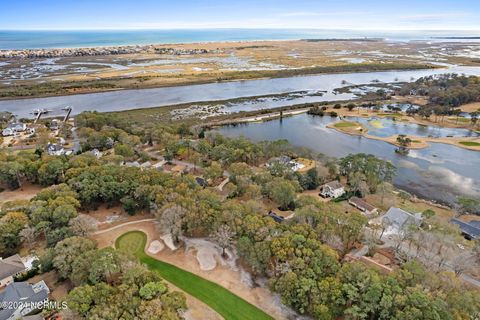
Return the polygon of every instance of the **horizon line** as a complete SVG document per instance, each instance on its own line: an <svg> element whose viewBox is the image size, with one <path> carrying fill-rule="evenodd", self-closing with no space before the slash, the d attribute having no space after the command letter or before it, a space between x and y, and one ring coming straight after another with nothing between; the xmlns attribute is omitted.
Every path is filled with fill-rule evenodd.
<svg viewBox="0 0 480 320"><path fill-rule="evenodd" d="M295 27L216 27L180 27L135 27L123 28L111 27L89 28L0 28L0 31L127 31L156 30L160 31L177 30L314 30L327 30L350 31L371 31L380 33L388 31L389 32L420 32L424 31L433 32L463 32L461 31L470 32L480 32L480 26L478 29L458 28L451 29L435 28L388 28L383 28L381 32L376 28L335 28L319 27L315 28Z"/></svg>

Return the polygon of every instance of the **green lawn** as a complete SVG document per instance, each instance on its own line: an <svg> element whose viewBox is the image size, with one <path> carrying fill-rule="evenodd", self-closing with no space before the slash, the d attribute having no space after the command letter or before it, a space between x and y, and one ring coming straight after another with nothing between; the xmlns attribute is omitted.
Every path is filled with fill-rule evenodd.
<svg viewBox="0 0 480 320"><path fill-rule="evenodd" d="M116 249L134 254L136 256L153 270L159 273L164 279L207 304L227 320L244 320L252 319L250 320L274 319L261 310L221 286L175 266L155 259L145 254L144 250L146 243L146 234L140 231L134 231L123 234L116 241Z"/></svg>
<svg viewBox="0 0 480 320"><path fill-rule="evenodd" d="M354 122L342 121L344 122L339 122L334 124L335 127L338 128L345 128L354 127L358 127L359 125L358 123Z"/></svg>
<svg viewBox="0 0 480 320"><path fill-rule="evenodd" d="M461 141L458 143L466 146L480 146L480 143L472 141Z"/></svg>

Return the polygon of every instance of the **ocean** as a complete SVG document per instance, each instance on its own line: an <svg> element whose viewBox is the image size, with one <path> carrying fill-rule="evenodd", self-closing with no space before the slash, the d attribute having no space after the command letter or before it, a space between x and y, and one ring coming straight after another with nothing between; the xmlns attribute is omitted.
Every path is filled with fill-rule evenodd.
<svg viewBox="0 0 480 320"><path fill-rule="evenodd" d="M188 29L171 30L99 30L77 31L30 31L0 30L0 49L27 49L88 47L157 44L228 41L269 40L319 39L383 38L387 40L396 41L422 40L435 41L437 37L471 37L480 36L480 34L464 31L413 31L391 32L344 30L300 29ZM454 39L448 41L480 41L479 39Z"/></svg>

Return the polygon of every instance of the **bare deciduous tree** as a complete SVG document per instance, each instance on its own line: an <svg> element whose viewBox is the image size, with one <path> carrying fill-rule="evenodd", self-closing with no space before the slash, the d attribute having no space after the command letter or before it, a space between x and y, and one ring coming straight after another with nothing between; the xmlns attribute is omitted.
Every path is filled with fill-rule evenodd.
<svg viewBox="0 0 480 320"><path fill-rule="evenodd" d="M21 238L23 243L25 244L30 248L33 244L35 240L36 236L36 229L32 227L28 226L27 226L22 230L21 230L19 235L20 235Z"/></svg>
<svg viewBox="0 0 480 320"><path fill-rule="evenodd" d="M82 214L72 219L69 223L69 227L73 234L78 236L82 236L85 237L90 235L97 230L97 220L87 215Z"/></svg>
<svg viewBox="0 0 480 320"><path fill-rule="evenodd" d="M218 230L211 235L212 239L222 248L222 256L226 258L226 254L225 250L233 245L235 234L236 234L228 225L224 224L218 228Z"/></svg>
<svg viewBox="0 0 480 320"><path fill-rule="evenodd" d="M183 224L183 220L186 214L186 209L179 205L173 204L168 204L164 206L159 210L155 213L156 217L159 222L161 231L171 234L174 243L178 243L180 237L183 233L182 224Z"/></svg>

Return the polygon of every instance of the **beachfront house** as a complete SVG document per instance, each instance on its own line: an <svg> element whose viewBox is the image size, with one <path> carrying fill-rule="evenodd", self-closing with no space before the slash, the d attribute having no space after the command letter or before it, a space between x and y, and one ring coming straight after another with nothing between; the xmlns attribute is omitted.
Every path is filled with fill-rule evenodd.
<svg viewBox="0 0 480 320"><path fill-rule="evenodd" d="M422 213L411 213L399 208L391 207L386 214L381 217L382 223L387 226L385 233L394 233L396 234L406 230L410 227L415 226L419 226L422 221Z"/></svg>
<svg viewBox="0 0 480 320"><path fill-rule="evenodd" d="M4 287L14 282L14 277L26 271L27 269L23 261L20 256L17 254L10 257L3 259L0 258L0 287Z"/></svg>
<svg viewBox="0 0 480 320"><path fill-rule="evenodd" d="M359 210L363 213L368 216L372 216L378 213L378 209L372 205L368 203L362 199L357 197L351 197L348 201L348 203Z"/></svg>
<svg viewBox="0 0 480 320"><path fill-rule="evenodd" d="M0 305L10 307L0 308L0 320L9 320L20 319L38 309L39 305L43 302L47 301L50 291L44 280L32 285L26 282L15 282L8 285L4 291L0 293Z"/></svg>
<svg viewBox="0 0 480 320"><path fill-rule="evenodd" d="M325 184L320 187L320 195L325 198L337 198L343 195L345 192L343 185L338 181L332 181L330 182Z"/></svg>

